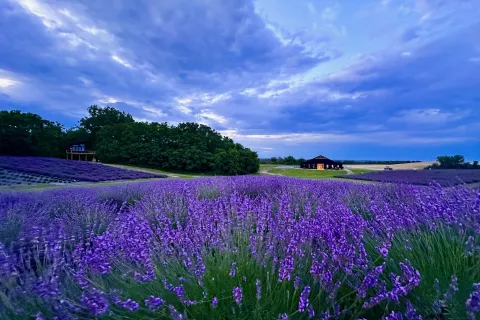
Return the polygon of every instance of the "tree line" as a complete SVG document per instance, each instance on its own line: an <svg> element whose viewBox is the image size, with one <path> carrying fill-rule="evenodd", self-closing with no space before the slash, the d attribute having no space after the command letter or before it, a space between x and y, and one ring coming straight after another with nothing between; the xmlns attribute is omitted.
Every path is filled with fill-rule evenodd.
<svg viewBox="0 0 480 320"><path fill-rule="evenodd" d="M190 172L214 173L229 175L256 173L260 167L257 153L220 134L208 126L189 122L173 126L166 123L146 122L138 122L129 114L110 107L103 108L93 105L88 108L88 116L81 119L78 125L72 128L66 129L60 123L47 120L36 114L17 111L0 111L0 155L29 156L65 157L65 150L74 144L85 144L87 150L96 150L96 156L101 162L134 165L163 169Z"/></svg>
<svg viewBox="0 0 480 320"><path fill-rule="evenodd" d="M288 156L286 157L278 157L264 158L260 159L260 163L263 164L269 164L288 165L299 165L306 160L304 158L300 158L296 159L296 158L292 156Z"/></svg>
<svg viewBox="0 0 480 320"><path fill-rule="evenodd" d="M478 161L469 162L465 162L465 158L461 155L448 156L438 156L436 159L438 163L435 163L431 165L426 167L425 169L480 169L480 166Z"/></svg>
<svg viewBox="0 0 480 320"><path fill-rule="evenodd" d="M289 165L299 165L306 160L303 158L296 158L292 156L285 157L278 157L264 158L260 159L260 164L268 164ZM393 165L394 164L411 163L422 162L420 161L412 161L392 160L388 161L372 160L334 160L337 162L344 164L389 164Z"/></svg>

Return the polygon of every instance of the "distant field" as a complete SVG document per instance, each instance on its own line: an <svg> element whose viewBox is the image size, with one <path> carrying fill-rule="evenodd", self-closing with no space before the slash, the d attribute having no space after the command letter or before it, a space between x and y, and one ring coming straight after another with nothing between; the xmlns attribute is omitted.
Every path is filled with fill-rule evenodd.
<svg viewBox="0 0 480 320"><path fill-rule="evenodd" d="M480 170L460 169L440 169L438 170L403 170L381 171L372 171L368 173L342 176L340 177L349 179L370 181L392 183L426 185L434 183L443 186L451 186L459 184L468 184L480 182Z"/></svg>
<svg viewBox="0 0 480 320"><path fill-rule="evenodd" d="M379 170L383 170L387 165L389 166L394 170L403 170L422 169L437 162L419 162L415 163L411 163L397 164L392 165L384 164L359 164L345 165L345 167L352 170L353 171L352 169L358 169Z"/></svg>

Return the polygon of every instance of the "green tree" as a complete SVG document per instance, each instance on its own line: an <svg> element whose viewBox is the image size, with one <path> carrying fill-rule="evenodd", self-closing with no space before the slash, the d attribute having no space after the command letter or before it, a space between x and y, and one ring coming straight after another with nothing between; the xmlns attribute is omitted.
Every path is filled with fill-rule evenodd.
<svg viewBox="0 0 480 320"><path fill-rule="evenodd" d="M458 168L462 167L465 161L464 157L461 155L456 155L452 156L438 156L436 160L440 163L440 167L447 168Z"/></svg>
<svg viewBox="0 0 480 320"><path fill-rule="evenodd" d="M297 161L296 160L293 156L286 156L288 157L284 158L284 163L287 165L295 165Z"/></svg>
<svg viewBox="0 0 480 320"><path fill-rule="evenodd" d="M64 132L61 124L43 119L41 116L31 113L23 113L17 109L12 111L0 111L0 154L20 156L39 156L60 157L64 157L63 140Z"/></svg>
<svg viewBox="0 0 480 320"><path fill-rule="evenodd" d="M87 130L91 134L91 138L90 143L92 147L95 147L98 132L103 128L107 126L125 123L135 123L133 117L129 114L108 106L103 108L93 105L88 108L89 117L85 117L80 120L80 126Z"/></svg>

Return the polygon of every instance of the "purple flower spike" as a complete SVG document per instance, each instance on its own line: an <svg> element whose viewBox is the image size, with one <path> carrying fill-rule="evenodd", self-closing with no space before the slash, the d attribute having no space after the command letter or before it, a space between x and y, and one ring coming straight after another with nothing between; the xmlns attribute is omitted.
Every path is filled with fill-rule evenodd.
<svg viewBox="0 0 480 320"><path fill-rule="evenodd" d="M479 313L480 311L480 283L476 283L474 285L473 284L474 290L469 297L466 302L466 306L469 313L470 320L471 319L475 319L475 313Z"/></svg>
<svg viewBox="0 0 480 320"><path fill-rule="evenodd" d="M258 278L256 281L256 299L259 300L261 299L261 282Z"/></svg>
<svg viewBox="0 0 480 320"><path fill-rule="evenodd" d="M300 296L298 307L298 312L304 312L309 305L309 299L308 299L310 292L310 287L308 286L306 286L302 292Z"/></svg>
<svg viewBox="0 0 480 320"><path fill-rule="evenodd" d="M232 262L229 274L230 277L235 277L236 273L236 262Z"/></svg>
<svg viewBox="0 0 480 320"><path fill-rule="evenodd" d="M149 298L145 299L145 306L151 311L157 311L165 302L162 298L151 296Z"/></svg>
<svg viewBox="0 0 480 320"><path fill-rule="evenodd" d="M242 301L243 297L242 292L242 288L240 287L235 287L232 292L233 294L234 299L238 306L239 305L240 305Z"/></svg>
<svg viewBox="0 0 480 320"><path fill-rule="evenodd" d="M215 296L212 300L212 308L216 308L218 304L218 298L216 297Z"/></svg>
<svg viewBox="0 0 480 320"><path fill-rule="evenodd" d="M128 300L122 301L119 304L121 307L130 311L135 311L139 309L139 304L131 299L126 299Z"/></svg>

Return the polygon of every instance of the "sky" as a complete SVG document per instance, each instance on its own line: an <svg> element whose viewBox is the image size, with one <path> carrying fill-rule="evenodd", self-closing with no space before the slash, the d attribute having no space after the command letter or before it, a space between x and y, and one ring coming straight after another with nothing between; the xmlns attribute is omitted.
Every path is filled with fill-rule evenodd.
<svg viewBox="0 0 480 320"><path fill-rule="evenodd" d="M101 0L0 0L0 109L37 113L47 119L61 122L68 127L76 125L90 105L111 106L131 114L138 121L167 122L172 125L188 121L203 123L258 152L260 157L288 156L311 158L321 154L334 159L407 160L432 160L439 155L463 154L467 160L480 159L480 1L476 0L202 0Z"/></svg>

